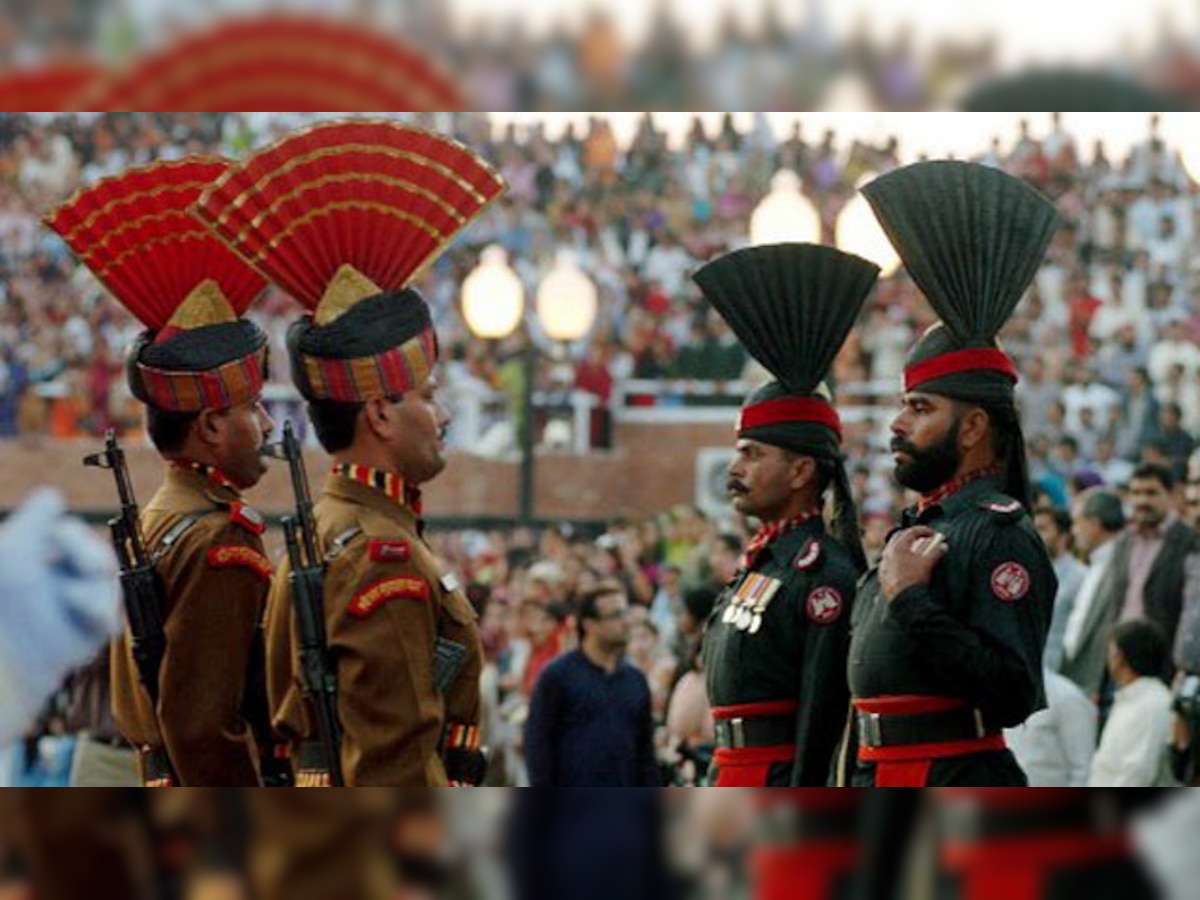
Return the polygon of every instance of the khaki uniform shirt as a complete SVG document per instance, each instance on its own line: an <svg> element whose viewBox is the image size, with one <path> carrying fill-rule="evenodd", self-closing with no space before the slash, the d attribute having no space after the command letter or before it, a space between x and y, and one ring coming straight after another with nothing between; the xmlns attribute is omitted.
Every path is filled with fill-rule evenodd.
<svg viewBox="0 0 1200 900"><path fill-rule="evenodd" d="M320 552L328 558L324 586L324 614L328 651L336 671L338 690L337 711L342 731L341 762L346 786L446 786L447 774L439 753L444 727L454 723L477 727L480 713L479 679L482 666L482 650L474 612L464 594L442 569L421 535L418 514L383 491L334 473L314 510ZM293 609L285 571L281 571L270 598L267 623L268 687L276 730L297 744L316 739L315 722L302 695ZM467 649L466 665L444 695L435 684L435 644L442 637Z"/></svg>
<svg viewBox="0 0 1200 900"><path fill-rule="evenodd" d="M156 716L129 649L128 632L114 644L110 659L114 717L123 736L137 747L166 750L182 786L258 786L258 749L242 710L249 682L255 678L251 663L270 584L270 565L263 552L261 516L243 505L237 492L187 468L171 466L159 491L143 510L141 522L148 552L153 554L164 537L185 517L196 512L205 512L164 554L156 567L165 587L166 652L161 666L159 708Z"/></svg>

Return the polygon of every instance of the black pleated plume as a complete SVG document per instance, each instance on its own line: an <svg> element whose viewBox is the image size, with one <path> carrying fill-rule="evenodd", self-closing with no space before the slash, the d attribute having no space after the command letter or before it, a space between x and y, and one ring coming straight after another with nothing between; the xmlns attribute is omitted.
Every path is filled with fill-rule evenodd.
<svg viewBox="0 0 1200 900"><path fill-rule="evenodd" d="M821 384L855 321L880 271L874 263L829 247L807 244L781 244L737 250L710 262L692 275L705 297L730 326L750 354L793 395L810 395Z"/></svg>
<svg viewBox="0 0 1200 900"><path fill-rule="evenodd" d="M1130 79L1112 73L1070 69L1049 69L1029 72L988 82L975 89L959 103L960 110L981 112L1023 110L1095 111L1182 111L1188 108L1182 98L1146 87Z"/></svg>
<svg viewBox="0 0 1200 900"><path fill-rule="evenodd" d="M986 166L956 161L933 161L903 167L873 181L862 190L913 279L957 343L963 347L990 346L1035 276L1060 220L1054 205L1028 183Z"/></svg>

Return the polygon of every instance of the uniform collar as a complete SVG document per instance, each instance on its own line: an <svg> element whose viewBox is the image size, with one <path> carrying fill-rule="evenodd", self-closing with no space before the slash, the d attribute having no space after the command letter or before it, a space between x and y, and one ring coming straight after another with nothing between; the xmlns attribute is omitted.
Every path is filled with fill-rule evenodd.
<svg viewBox="0 0 1200 900"><path fill-rule="evenodd" d="M333 474L366 486L381 493L400 506L409 508L418 518L422 513L423 507L420 488L406 484L400 474L367 466L348 463L338 463L333 466Z"/></svg>
<svg viewBox="0 0 1200 900"><path fill-rule="evenodd" d="M326 483L325 492L327 496L376 511L413 532L421 534L423 530L423 522L409 503L395 499L395 492L375 487L373 483L352 477L340 465L334 467ZM370 468L358 466L353 468L364 469Z"/></svg>
<svg viewBox="0 0 1200 900"><path fill-rule="evenodd" d="M793 536L806 536L823 531L824 522L819 507L813 509L795 518L764 524L748 544L742 559L740 567L744 570L752 569L767 554L773 554L773 549L781 542Z"/></svg>
<svg viewBox="0 0 1200 900"><path fill-rule="evenodd" d="M917 506L906 511L905 518L912 521L926 521L943 516L951 517L972 505L980 496L999 489L997 482L1001 473L999 467L988 467L968 474L948 482L929 494L923 496Z"/></svg>
<svg viewBox="0 0 1200 900"><path fill-rule="evenodd" d="M194 461L176 460L170 463L168 470L168 479L195 485L210 499L220 503L226 503L241 500L241 490L229 476L216 467Z"/></svg>

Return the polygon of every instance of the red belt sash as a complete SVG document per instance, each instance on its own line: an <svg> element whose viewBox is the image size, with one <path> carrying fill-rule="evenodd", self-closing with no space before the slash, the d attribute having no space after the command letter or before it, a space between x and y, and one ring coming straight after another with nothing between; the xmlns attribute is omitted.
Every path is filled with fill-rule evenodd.
<svg viewBox="0 0 1200 900"><path fill-rule="evenodd" d="M988 752L1004 751L1007 746L1002 733L971 739L887 747L859 747L858 760L876 764L875 787L923 787L927 785L933 761ZM963 701L952 698L920 696L890 696L852 701L856 712L883 716L894 715L912 716L950 711L967 707Z"/></svg>
<svg viewBox="0 0 1200 900"><path fill-rule="evenodd" d="M714 763L718 770L717 787L764 787L768 785L771 765L790 764L794 763L797 747L793 744L770 747L718 748L714 753ZM722 721L793 715L799 710L796 701L771 701L713 708L712 713L715 720Z"/></svg>
<svg viewBox="0 0 1200 900"><path fill-rule="evenodd" d="M860 854L858 842L852 839L815 841L796 847L759 849L752 857L751 866L755 881L754 900L795 900L800 897L815 900L832 900L838 881L852 871L858 862Z"/></svg>

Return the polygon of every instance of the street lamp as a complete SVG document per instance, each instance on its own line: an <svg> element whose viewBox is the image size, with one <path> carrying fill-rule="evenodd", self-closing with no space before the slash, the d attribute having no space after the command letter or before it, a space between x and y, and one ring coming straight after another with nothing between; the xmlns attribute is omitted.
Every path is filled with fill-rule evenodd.
<svg viewBox="0 0 1200 900"><path fill-rule="evenodd" d="M572 344L581 339L591 330L598 312L598 293L594 283L577 267L574 252L563 249L558 251L554 265L539 284L536 301L537 315L543 330L550 339Z"/></svg>
<svg viewBox="0 0 1200 900"><path fill-rule="evenodd" d="M753 211L749 224L749 240L752 245L763 245L790 242L817 243L821 237L821 221L817 209L801 192L801 180L795 172L786 169L776 172L771 181L770 191Z"/></svg>
<svg viewBox="0 0 1200 900"><path fill-rule="evenodd" d="M865 197L858 189L876 177L872 174L860 179L854 196L841 211L837 220L835 232L835 245L843 251L856 254L880 266L884 277L894 274L900 264L900 259Z"/></svg>
<svg viewBox="0 0 1200 900"><path fill-rule="evenodd" d="M492 244L482 252L479 265L467 276L462 285L462 311L468 327L477 337L492 340L504 339L513 333L520 324L524 313L525 301L524 287L516 273L507 265L507 255L503 248Z"/></svg>
<svg viewBox="0 0 1200 900"><path fill-rule="evenodd" d="M462 291L463 314L468 327L477 337L494 340L506 338L515 332L521 323L525 306L524 288L519 278L508 265L506 255L499 247L490 247L481 255L481 264L464 279ZM598 297L596 287L578 268L570 252L561 251L556 258L555 265L540 284L537 293L537 316L543 330L551 339L566 342L577 342L590 331L597 315ZM539 356L537 345L527 324L524 354L524 379L520 436L521 450L521 470L519 490L520 520L523 525L532 525L534 517L534 384L537 376Z"/></svg>

